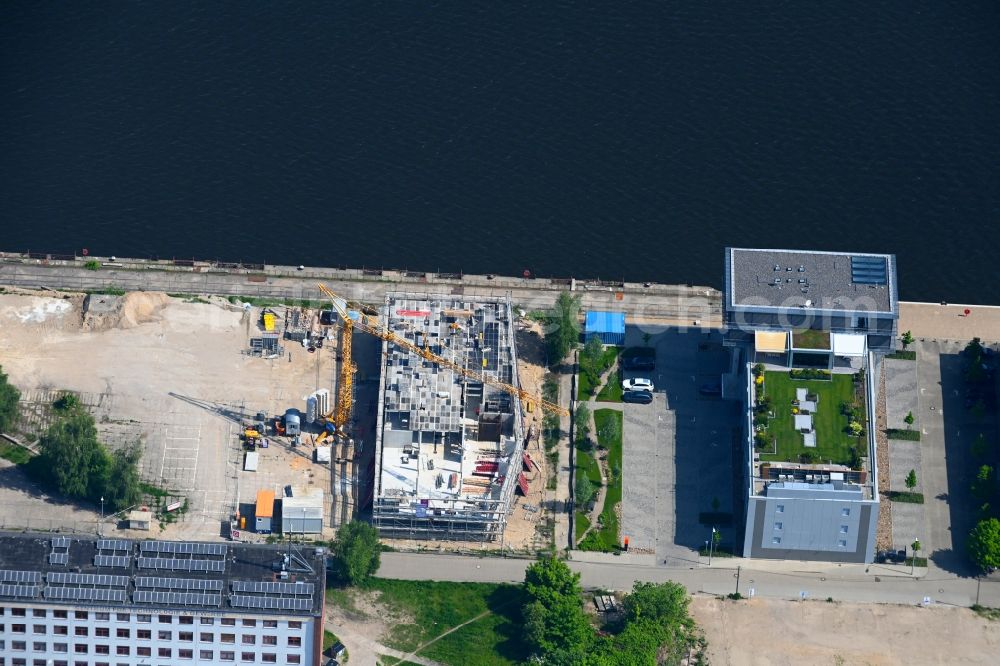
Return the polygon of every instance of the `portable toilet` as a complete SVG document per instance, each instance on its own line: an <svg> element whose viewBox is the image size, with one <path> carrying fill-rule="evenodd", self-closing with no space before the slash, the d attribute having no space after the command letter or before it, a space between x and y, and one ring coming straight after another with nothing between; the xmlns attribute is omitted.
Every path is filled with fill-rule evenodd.
<svg viewBox="0 0 1000 666"><path fill-rule="evenodd" d="M275 494L273 490L259 490L256 497L255 518L255 532L267 534L271 533L273 519L275 499Z"/></svg>
<svg viewBox="0 0 1000 666"><path fill-rule="evenodd" d="M293 436L301 433L301 420L299 411L295 409L290 409L285 412L284 419L285 434L288 436Z"/></svg>

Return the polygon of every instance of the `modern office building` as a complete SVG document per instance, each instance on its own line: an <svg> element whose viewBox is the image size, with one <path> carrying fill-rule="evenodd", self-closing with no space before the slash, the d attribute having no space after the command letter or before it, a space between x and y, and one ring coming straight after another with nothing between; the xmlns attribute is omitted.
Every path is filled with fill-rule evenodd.
<svg viewBox="0 0 1000 666"><path fill-rule="evenodd" d="M0 533L0 666L174 666L180 664L245 664L318 665L321 659L325 579L325 555L322 549L233 544L106 539L75 535Z"/></svg>
<svg viewBox="0 0 1000 666"><path fill-rule="evenodd" d="M390 342L383 343L377 421L375 484L372 521L382 536L398 538L491 541L500 539L516 487L528 488L522 469L525 433L520 400L487 382L423 358ZM456 364L459 368L511 385L519 386L511 303L507 297L430 296L396 293L388 294L382 319L395 334Z"/></svg>
<svg viewBox="0 0 1000 666"><path fill-rule="evenodd" d="M743 553L745 557L870 563L874 558L879 505L874 409L882 355L894 350L897 335L898 303L894 255L727 248L724 303L725 342L736 350L736 381L727 384L739 392L745 404Z"/></svg>

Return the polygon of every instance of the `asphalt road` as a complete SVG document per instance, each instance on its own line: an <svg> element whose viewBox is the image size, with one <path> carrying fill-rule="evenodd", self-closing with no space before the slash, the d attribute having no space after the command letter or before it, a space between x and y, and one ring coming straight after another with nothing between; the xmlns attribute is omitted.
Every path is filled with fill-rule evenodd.
<svg viewBox="0 0 1000 666"><path fill-rule="evenodd" d="M870 566L868 575L863 573L864 567L830 565L822 563L784 562L766 569L751 568L750 560L736 559L721 561L717 558L713 567L672 568L622 562L568 562L570 567L581 574L581 584L586 588L628 590L637 581L662 582L670 580L684 585L689 591L723 595L737 591L737 561L741 566L738 591L746 597L752 587L757 596L798 600L803 592L811 599L874 603L920 604L926 596L934 602L966 607L976 603L978 581L974 578L961 578L938 573L922 578L910 578L903 567ZM466 582L522 582L529 560L435 554L383 552L379 577ZM985 606L1000 607L1000 581L983 579L978 602Z"/></svg>

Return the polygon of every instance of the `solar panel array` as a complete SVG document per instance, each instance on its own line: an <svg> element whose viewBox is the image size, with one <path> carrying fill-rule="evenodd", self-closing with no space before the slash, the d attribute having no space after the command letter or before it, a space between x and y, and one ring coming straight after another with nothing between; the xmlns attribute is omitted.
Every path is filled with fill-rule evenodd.
<svg viewBox="0 0 1000 666"><path fill-rule="evenodd" d="M45 589L45 596L50 599L71 600L100 601L105 601L124 602L126 599L126 591L122 589L76 587L59 587L47 586Z"/></svg>
<svg viewBox="0 0 1000 666"><path fill-rule="evenodd" d="M855 256L851 258L851 264L852 282L859 284L883 285L887 284L887 263L885 258L881 257L871 257Z"/></svg>
<svg viewBox="0 0 1000 666"><path fill-rule="evenodd" d="M143 557L138 557L138 567L146 569L154 569L211 572L223 572L225 568L225 562L221 560L208 560L165 558Z"/></svg>
<svg viewBox="0 0 1000 666"><path fill-rule="evenodd" d="M39 588L34 585L24 585L0 584L0 596L10 597L31 598L36 598L39 594Z"/></svg>
<svg viewBox="0 0 1000 666"><path fill-rule="evenodd" d="M94 565L100 567L105 567L128 568L130 561L130 556L120 555L96 555L94 559Z"/></svg>
<svg viewBox="0 0 1000 666"><path fill-rule="evenodd" d="M198 555L202 555L225 556L227 547L223 544L217 544L186 542L173 542L143 541L141 544L141 549L144 553L149 552Z"/></svg>
<svg viewBox="0 0 1000 666"><path fill-rule="evenodd" d="M37 584L41 582L42 578L40 572L34 571L8 570L0 570L0 582L27 583L32 583Z"/></svg>
<svg viewBox="0 0 1000 666"><path fill-rule="evenodd" d="M66 565L69 559L68 552L54 552L49 554L49 563L53 565Z"/></svg>
<svg viewBox="0 0 1000 666"><path fill-rule="evenodd" d="M166 592L150 590L138 590L133 593L133 602L175 606L179 605L220 606L222 602L222 595L218 593L176 592Z"/></svg>
<svg viewBox="0 0 1000 666"><path fill-rule="evenodd" d="M85 585L107 587L127 587L129 579L127 576L122 576L98 574L86 574L63 572L51 572L47 574L47 580L50 585L54 583L64 584Z"/></svg>
<svg viewBox="0 0 1000 666"><path fill-rule="evenodd" d="M233 592L244 592L258 594L308 595L312 595L315 587L313 583L262 582L246 581L232 581L231 585Z"/></svg>
<svg viewBox="0 0 1000 666"><path fill-rule="evenodd" d="M52 548L69 548L71 543L71 539L67 537L61 536L57 536L52 539Z"/></svg>
<svg viewBox="0 0 1000 666"><path fill-rule="evenodd" d="M98 550L123 551L131 551L131 544L128 540L112 539L100 539L97 543Z"/></svg>
<svg viewBox="0 0 1000 666"><path fill-rule="evenodd" d="M312 598L275 597L255 596L234 595L230 598L230 602L233 607L290 610L310 610L312 606Z"/></svg>
<svg viewBox="0 0 1000 666"><path fill-rule="evenodd" d="M169 578L151 577L135 577L135 584L136 588L146 588L176 590L188 590L211 591L221 592L224 586L223 581L212 579Z"/></svg>

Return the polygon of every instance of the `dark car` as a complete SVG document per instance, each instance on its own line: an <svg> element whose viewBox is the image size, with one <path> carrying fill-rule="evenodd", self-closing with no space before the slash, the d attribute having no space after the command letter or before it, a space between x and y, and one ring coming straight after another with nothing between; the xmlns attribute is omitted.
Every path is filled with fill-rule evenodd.
<svg viewBox="0 0 1000 666"><path fill-rule="evenodd" d="M699 392L703 395L710 396L722 396L722 387L721 383L707 383L709 384L704 384L699 388Z"/></svg>
<svg viewBox="0 0 1000 666"><path fill-rule="evenodd" d="M622 401L626 403L645 404L649 404L653 401L653 397L651 393L646 391L625 391L622 395Z"/></svg>
<svg viewBox="0 0 1000 666"><path fill-rule="evenodd" d="M623 367L627 370L654 370L656 365L655 357L649 356L636 356L623 359Z"/></svg>

